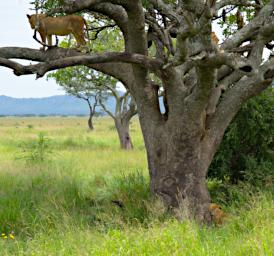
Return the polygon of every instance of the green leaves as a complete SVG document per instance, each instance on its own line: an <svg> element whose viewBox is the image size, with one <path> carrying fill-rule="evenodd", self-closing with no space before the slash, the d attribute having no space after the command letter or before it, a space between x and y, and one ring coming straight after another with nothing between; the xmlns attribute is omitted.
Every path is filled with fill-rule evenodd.
<svg viewBox="0 0 274 256"><path fill-rule="evenodd" d="M273 109L274 103L274 91L272 87L260 95L255 98L248 101L242 108L228 128L226 132L222 143L210 167L209 176L223 179L228 176L233 183L243 179L252 180L252 176L256 176L258 182L268 179L267 169L270 172L274 171L266 168L272 161L272 167L274 160L273 148L274 144L273 138L274 130L274 113ZM261 174L257 173L261 170Z"/></svg>

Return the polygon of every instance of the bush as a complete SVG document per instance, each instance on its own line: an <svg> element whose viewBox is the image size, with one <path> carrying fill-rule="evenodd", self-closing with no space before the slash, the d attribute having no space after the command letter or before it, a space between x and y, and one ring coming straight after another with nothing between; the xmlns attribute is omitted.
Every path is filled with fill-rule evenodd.
<svg viewBox="0 0 274 256"><path fill-rule="evenodd" d="M22 143L20 146L21 152L19 159L23 159L25 160L27 164L34 164L43 163L46 161L50 160L50 156L52 152L50 148L50 144L49 139L45 137L44 133L39 133L38 136L37 140L30 142L26 143Z"/></svg>
<svg viewBox="0 0 274 256"><path fill-rule="evenodd" d="M268 182L271 171L271 164L273 167L274 159L273 149L274 119L274 113L273 109L274 103L274 99L273 88L270 88L258 96L250 100L243 106L230 125L225 133L222 143L210 167L208 176L211 178L215 178L223 180L229 179L232 183L236 183L240 180L244 181L248 180L254 183L257 179L261 182Z"/></svg>

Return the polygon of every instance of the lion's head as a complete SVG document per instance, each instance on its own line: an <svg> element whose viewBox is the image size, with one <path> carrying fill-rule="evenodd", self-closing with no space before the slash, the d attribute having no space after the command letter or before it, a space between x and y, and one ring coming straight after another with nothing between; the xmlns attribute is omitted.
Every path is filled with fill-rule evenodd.
<svg viewBox="0 0 274 256"><path fill-rule="evenodd" d="M41 18L45 17L45 14L37 14L39 15L33 14L31 15L27 14L27 17L28 19L32 29L38 29L39 27L39 21Z"/></svg>

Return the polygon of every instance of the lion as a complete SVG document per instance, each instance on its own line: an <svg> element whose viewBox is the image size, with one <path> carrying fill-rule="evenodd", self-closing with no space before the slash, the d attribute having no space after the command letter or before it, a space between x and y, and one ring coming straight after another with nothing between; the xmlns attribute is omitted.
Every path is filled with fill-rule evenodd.
<svg viewBox="0 0 274 256"><path fill-rule="evenodd" d="M212 32L211 33L211 39L217 46L219 42L219 39L214 31Z"/></svg>
<svg viewBox="0 0 274 256"><path fill-rule="evenodd" d="M81 48L86 46L84 31L84 27L88 28L86 22L83 17L75 15L71 15L55 17L49 17L44 14L35 14L31 15L27 14L28 19L32 29L34 29L38 31L41 37L43 44L42 50L45 50L46 40L47 38L48 46L52 46L52 35L67 36L65 35L73 34L77 42L77 49L81 49Z"/></svg>
<svg viewBox="0 0 274 256"><path fill-rule="evenodd" d="M220 40L219 39L214 31L212 32L211 33L211 39L214 44L217 51L217 52L224 53L224 50L220 48L219 43Z"/></svg>
<svg viewBox="0 0 274 256"><path fill-rule="evenodd" d="M211 203L209 206L209 210L212 217L213 221L216 225L220 225L223 224L224 219L226 218L226 214L222 211L220 205L219 205L215 203Z"/></svg>

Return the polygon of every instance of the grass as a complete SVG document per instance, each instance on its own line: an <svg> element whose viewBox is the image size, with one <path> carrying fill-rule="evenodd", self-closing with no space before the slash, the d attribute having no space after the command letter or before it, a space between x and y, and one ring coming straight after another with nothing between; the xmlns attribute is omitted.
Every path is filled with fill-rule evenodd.
<svg viewBox="0 0 274 256"><path fill-rule="evenodd" d="M214 180L209 181L209 187L214 201L221 203L228 215L228 221L221 227L200 226L189 220L180 223L166 212L161 202L149 195L149 183L146 156L138 122L134 120L131 126L131 134L135 148L131 153L119 149L119 142L111 120L106 118L95 119L95 131L88 132L86 118L71 118L0 118L0 233L0 255L192 255L236 255L273 255L273 206L271 188L258 189L245 185L228 187ZM33 146L27 147L25 145L37 145L38 137L42 133L46 137L50 153L45 161L27 161L26 157L20 157L24 150L24 156L33 150Z"/></svg>

